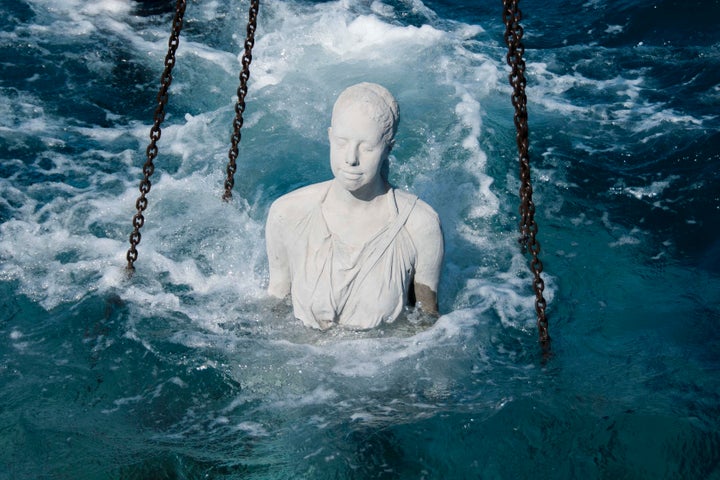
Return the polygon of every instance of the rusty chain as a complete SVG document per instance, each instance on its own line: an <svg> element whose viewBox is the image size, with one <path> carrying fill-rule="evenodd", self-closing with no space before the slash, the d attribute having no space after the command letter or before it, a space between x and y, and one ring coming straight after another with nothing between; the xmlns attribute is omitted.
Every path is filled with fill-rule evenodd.
<svg viewBox="0 0 720 480"><path fill-rule="evenodd" d="M550 338L548 332L548 323L545 312L547 304L543 296L544 282L541 276L543 265L539 258L540 245L536 238L538 227L534 219L535 207L532 197L533 192L530 174L529 141L528 129L527 98L525 92L526 82L525 75L524 46L522 42L523 30L520 24L522 13L518 6L519 0L503 0L503 20L506 27L505 34L505 39L508 49L506 60L511 69L509 76L510 83L513 88L512 101L515 110L514 121L516 128L516 140L518 148L521 186L519 190L520 202L520 222L519 226L520 234L519 242L523 253L530 252L531 256L530 267L533 274L533 288L536 296L535 303L539 341L544 348L549 348Z"/></svg>
<svg viewBox="0 0 720 480"><path fill-rule="evenodd" d="M257 24L257 16L259 8L259 0L251 0L251 4L249 9L246 39L244 45L244 53L242 59L242 69L239 76L240 84L237 90L237 101L235 105L236 116L233 122L233 133L231 137L231 145L228 155L229 160L226 170L227 176L223 186L225 190L222 199L227 202L232 198L232 190L234 186L234 175L237 169L236 160L237 160L239 151L238 146L241 140L241 129L244 121L243 116L245 109L245 97L247 93L247 85L250 75L250 65L252 61L252 50L255 40L254 36Z"/></svg>
<svg viewBox="0 0 720 480"><path fill-rule="evenodd" d="M140 195L136 202L137 213L133 217L133 231L129 236L130 246L126 256L128 262L127 267L128 274L132 275L135 269L134 264L138 257L137 245L141 242L140 228L144 225L145 219L143 214L148 204L147 195L151 188L150 178L154 172L154 161L158 153L157 143L161 136L161 125L165 117L165 110L168 100L168 91L172 81L172 70L176 61L175 55L179 44L180 35L183 24L183 19L186 7L186 0L177 0L175 14L172 25L172 29L168 43L168 50L164 63L165 67L160 80L161 85L156 100L157 104L154 113L154 122L150 132L150 142L146 150L146 161L143 166L143 178L139 184Z"/></svg>

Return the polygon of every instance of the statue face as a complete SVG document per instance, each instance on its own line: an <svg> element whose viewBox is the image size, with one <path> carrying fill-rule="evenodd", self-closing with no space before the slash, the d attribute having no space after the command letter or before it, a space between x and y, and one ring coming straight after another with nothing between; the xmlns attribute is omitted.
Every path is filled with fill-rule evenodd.
<svg viewBox="0 0 720 480"><path fill-rule="evenodd" d="M332 126L329 130L331 167L335 179L348 191L355 192L382 180L380 172L383 163L389 152L388 146L383 137L385 133L383 126L358 107L351 105L336 112L332 120Z"/></svg>

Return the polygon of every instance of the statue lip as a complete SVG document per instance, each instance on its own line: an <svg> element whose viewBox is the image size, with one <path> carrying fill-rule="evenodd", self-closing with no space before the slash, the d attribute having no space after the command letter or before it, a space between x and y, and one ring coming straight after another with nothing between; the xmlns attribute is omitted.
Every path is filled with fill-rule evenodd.
<svg viewBox="0 0 720 480"><path fill-rule="evenodd" d="M343 169L340 170L343 175L344 176L349 179L356 179L362 176L363 174L362 172L356 171L350 171Z"/></svg>

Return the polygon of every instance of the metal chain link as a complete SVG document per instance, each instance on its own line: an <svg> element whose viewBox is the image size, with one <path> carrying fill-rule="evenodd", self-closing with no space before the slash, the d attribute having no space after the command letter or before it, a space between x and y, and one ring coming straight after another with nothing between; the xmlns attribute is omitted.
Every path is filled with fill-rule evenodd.
<svg viewBox="0 0 720 480"><path fill-rule="evenodd" d="M237 101L235 107L236 116L233 122L233 133L231 137L231 145L228 155L229 161L226 170L227 175L224 185L225 190L222 199L228 202L232 197L232 190L234 186L234 175L237 169L236 161L238 156L239 151L238 146L241 140L241 130L243 123L243 114L245 110L245 97L247 93L247 83L250 76L250 65L252 61L252 50L255 41L254 37L257 23L257 16L259 8L259 0L251 0L251 4L249 10L246 39L244 45L244 53L242 59L242 70L239 76L240 82L237 92Z"/></svg>
<svg viewBox="0 0 720 480"><path fill-rule="evenodd" d="M160 80L161 85L156 100L157 105L154 112L154 122L149 134L150 142L146 150L146 161L143 166L143 178L139 184L140 195L136 202L137 212L132 219L133 231L129 236L130 246L126 256L128 262L127 267L128 274L132 275L135 269L134 264L138 257L137 245L141 242L140 228L144 225L145 220L143 213L147 207L148 201L146 197L151 188L150 178L154 172L154 161L158 153L157 143L161 136L161 125L165 117L165 110L168 100L168 91L172 81L172 70L176 61L175 55L179 44L180 35L183 24L183 19L186 7L186 0L177 0L175 14L173 21L171 33L168 44L168 50L164 63L165 67Z"/></svg>
<svg viewBox="0 0 720 480"><path fill-rule="evenodd" d="M529 141L528 129L527 98L525 92L526 82L525 75L524 46L522 42L523 30L520 24L522 14L518 6L519 0L503 0L503 21L506 26L505 35L505 40L508 47L507 62L511 69L509 80L513 90L511 99L515 110L514 121L516 128L516 142L518 147L521 185L519 191L519 195L521 200L519 209L520 219L519 227L520 233L519 241L523 253L530 252L531 256L530 267L534 277L533 282L533 287L536 297L535 304L539 341L544 348L549 348L550 338L548 332L548 323L545 312L547 304L543 296L544 282L541 276L543 265L539 258L540 245L536 238L538 227L534 219L535 207L532 197L533 192L530 174Z"/></svg>

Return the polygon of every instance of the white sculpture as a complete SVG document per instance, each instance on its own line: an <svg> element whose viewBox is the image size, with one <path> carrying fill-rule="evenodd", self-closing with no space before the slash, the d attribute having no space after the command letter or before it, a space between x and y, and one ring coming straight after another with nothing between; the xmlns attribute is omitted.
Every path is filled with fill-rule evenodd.
<svg viewBox="0 0 720 480"><path fill-rule="evenodd" d="M432 208L412 194L392 188L386 180L388 156L393 145L398 119L398 105L388 90L378 84L362 83L350 87L341 93L334 106L329 134L331 168L335 179L301 188L278 198L270 208L266 228L266 238L270 275L268 293L281 299L291 294L294 315L307 326L324 329L339 325L355 329L367 329L396 320L408 302L409 290L413 288L418 307L429 314L437 314L437 290L443 254L443 239L438 216Z"/></svg>

